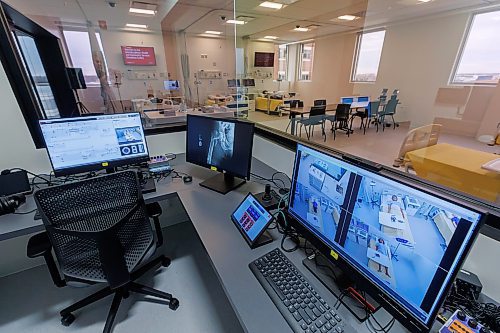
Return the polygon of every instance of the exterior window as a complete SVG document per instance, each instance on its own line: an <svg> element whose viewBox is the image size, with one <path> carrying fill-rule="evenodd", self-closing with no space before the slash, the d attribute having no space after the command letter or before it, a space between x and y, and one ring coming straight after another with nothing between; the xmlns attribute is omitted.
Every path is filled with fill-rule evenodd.
<svg viewBox="0 0 500 333"><path fill-rule="evenodd" d="M493 41L498 41L498 34L500 30L500 11L493 11L495 12L480 13L473 16L459 54L458 60L455 66L451 79L451 83L464 85L477 84L496 85L500 78L500 43Z"/></svg>
<svg viewBox="0 0 500 333"><path fill-rule="evenodd" d="M355 56L351 80L353 82L376 82L383 47L385 36L385 30L378 31L359 34L357 39Z"/></svg>
<svg viewBox="0 0 500 333"><path fill-rule="evenodd" d="M90 86L96 86L100 85L93 62L91 47L88 32L86 31L80 31L64 30L63 32L65 40L69 53L73 67L82 68L86 84ZM104 54L100 34L96 31L96 35L100 50ZM104 56L105 62L106 64L106 60Z"/></svg>
<svg viewBox="0 0 500 333"><path fill-rule="evenodd" d="M277 66L275 66L274 75L274 79L277 80L288 80L288 47L285 45L277 45L275 48L275 57L277 60Z"/></svg>
<svg viewBox="0 0 500 333"><path fill-rule="evenodd" d="M314 57L315 43L306 43L301 45L301 49L299 68L299 81L311 81L312 77Z"/></svg>

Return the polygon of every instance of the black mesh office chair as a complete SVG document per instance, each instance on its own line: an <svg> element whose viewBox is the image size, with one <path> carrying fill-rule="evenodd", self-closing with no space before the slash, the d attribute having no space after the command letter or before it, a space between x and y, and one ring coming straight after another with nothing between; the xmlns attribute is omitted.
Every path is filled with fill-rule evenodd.
<svg viewBox="0 0 500 333"><path fill-rule="evenodd" d="M180 302L171 295L134 282L138 278L148 271L160 265L167 267L171 260L163 255L151 260L155 251L163 242L159 218L162 210L158 204L146 205L143 199L136 173L132 171L125 171L67 184L42 189L35 192L34 197L45 226L46 232L33 236L28 242L28 258L44 256L54 283L59 287L74 284L84 284L107 283L106 287L61 311L62 325L69 326L75 319L73 312L112 294L114 295L103 332L110 332L121 301L133 292L156 297L166 300L172 310L176 310ZM52 255L52 247L57 259L58 267ZM150 217L153 218L155 232L151 225Z"/></svg>
<svg viewBox="0 0 500 333"><path fill-rule="evenodd" d="M320 99L318 100L314 100L314 106L324 106L328 105L325 103L328 102L324 99Z"/></svg>
<svg viewBox="0 0 500 333"><path fill-rule="evenodd" d="M341 130L346 131L347 135L350 135L351 131L349 127L350 111L350 104L338 104L336 110L335 115L329 115L325 118L331 122L331 130L334 134L334 140L336 137L336 131L337 129Z"/></svg>

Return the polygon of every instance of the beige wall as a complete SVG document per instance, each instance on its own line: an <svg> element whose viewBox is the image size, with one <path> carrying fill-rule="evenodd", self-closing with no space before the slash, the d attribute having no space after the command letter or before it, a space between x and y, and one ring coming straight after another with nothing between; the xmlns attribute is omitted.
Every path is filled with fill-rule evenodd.
<svg viewBox="0 0 500 333"><path fill-rule="evenodd" d="M350 72L355 46L356 37L355 34L344 34L316 40L315 45L314 63L312 81L308 82L299 81L295 81L293 85L292 90L298 93L298 97L303 100L306 106L312 104L314 99L327 99L327 103L337 103L342 96L348 96L353 94L353 85L349 82Z"/></svg>
<svg viewBox="0 0 500 333"><path fill-rule="evenodd" d="M354 88L355 93L371 95L373 99L378 97L383 88L389 88L389 94L395 88L400 89L400 100L401 104L398 108L397 120L411 120L412 127L416 127L431 123L435 116L450 117L456 117L457 110L453 107L435 106L435 99L439 88L447 85L468 20L468 14L456 15L391 26L387 28L377 80L375 84L357 83Z"/></svg>

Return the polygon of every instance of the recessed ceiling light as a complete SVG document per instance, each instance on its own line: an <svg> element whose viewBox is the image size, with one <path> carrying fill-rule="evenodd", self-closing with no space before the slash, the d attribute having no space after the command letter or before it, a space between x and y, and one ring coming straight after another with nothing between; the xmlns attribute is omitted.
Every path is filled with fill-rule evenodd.
<svg viewBox="0 0 500 333"><path fill-rule="evenodd" d="M148 26L143 24L134 24L128 23L127 22L126 27L133 28L140 28L144 29L148 28Z"/></svg>
<svg viewBox="0 0 500 333"><path fill-rule="evenodd" d="M298 26L296 27L292 30L299 32L305 32L309 31L309 29L305 27L302 27Z"/></svg>
<svg viewBox="0 0 500 333"><path fill-rule="evenodd" d="M274 9L278 10L284 7L284 5L280 3L273 2L267 1L263 2L258 6L272 9Z"/></svg>
<svg viewBox="0 0 500 333"><path fill-rule="evenodd" d="M353 15L341 15L343 16L339 16L338 19L343 20L352 21L357 19L360 17Z"/></svg>
<svg viewBox="0 0 500 333"><path fill-rule="evenodd" d="M146 15L150 15L154 16L156 13L156 11L155 10L145 9L131 7L129 10L130 13Z"/></svg>
<svg viewBox="0 0 500 333"><path fill-rule="evenodd" d="M276 36L266 36L262 38L267 39L275 40L279 38Z"/></svg>
<svg viewBox="0 0 500 333"><path fill-rule="evenodd" d="M220 35L223 33L219 31L215 31L207 30L209 31L205 31L205 34Z"/></svg>
<svg viewBox="0 0 500 333"><path fill-rule="evenodd" d="M226 23L231 24L239 25L243 25L247 22L241 20L237 20L229 19L231 20L227 20Z"/></svg>
<svg viewBox="0 0 500 333"><path fill-rule="evenodd" d="M418 2L422 3L426 3L431 1L433 0L418 0Z"/></svg>

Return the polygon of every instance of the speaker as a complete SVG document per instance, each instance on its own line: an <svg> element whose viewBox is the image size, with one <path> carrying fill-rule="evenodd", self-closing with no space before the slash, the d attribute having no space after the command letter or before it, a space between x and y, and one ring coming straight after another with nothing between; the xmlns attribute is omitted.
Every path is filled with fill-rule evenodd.
<svg viewBox="0 0 500 333"><path fill-rule="evenodd" d="M14 171L8 170L3 170L0 174L0 196L9 196L15 194L26 194L32 192L30 181L29 181L27 172L24 170Z"/></svg>
<svg viewBox="0 0 500 333"><path fill-rule="evenodd" d="M81 68L71 68L67 67L66 70L67 75L68 79L71 89L75 90L78 89L85 89L87 88L84 77L83 72Z"/></svg>

